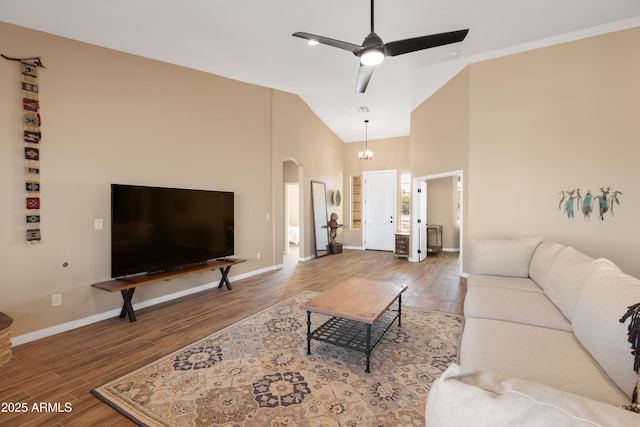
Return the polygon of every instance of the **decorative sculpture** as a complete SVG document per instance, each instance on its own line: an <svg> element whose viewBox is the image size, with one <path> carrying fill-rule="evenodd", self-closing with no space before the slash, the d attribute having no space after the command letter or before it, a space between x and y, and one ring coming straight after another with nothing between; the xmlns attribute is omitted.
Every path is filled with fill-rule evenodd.
<svg viewBox="0 0 640 427"><path fill-rule="evenodd" d="M604 220L604 215L611 207L611 214L613 217L613 202L610 207L607 198L610 192L610 187L601 187L600 190L602 194L601 196L596 196L597 201L598 199L600 209L599 210L601 220ZM615 203L619 205L618 195L622 195L622 193L618 191L614 191L611 196L611 200L615 202Z"/></svg>
<svg viewBox="0 0 640 427"><path fill-rule="evenodd" d="M623 193L617 190L611 191L610 187L600 187L601 195L597 196L593 196L590 190L587 191L583 202L579 188L560 192L561 199L559 203L559 210L564 207L564 211L570 220L574 218L574 210L576 209L581 211L585 219L589 219L590 215L594 208L594 200L598 202L599 215L601 220L604 220L605 213L610 212L613 217L613 203L620 205L619 197Z"/></svg>
<svg viewBox="0 0 640 427"><path fill-rule="evenodd" d="M566 199L564 212L565 211L569 220L574 218L574 210L575 200L578 199L578 207L581 199L580 193L580 189L574 189L560 192L562 198L560 202L559 207L561 209L562 203Z"/></svg>
<svg viewBox="0 0 640 427"><path fill-rule="evenodd" d="M332 212L330 216L330 221L329 221L327 226L330 230L329 234L330 242L331 243L336 243L335 239L337 235L337 229L343 227L343 224L339 224L337 221L338 219L338 215L334 212Z"/></svg>
<svg viewBox="0 0 640 427"><path fill-rule="evenodd" d="M592 211L592 203L593 197L590 190L588 190L585 196L585 198L582 207L582 212L585 219L589 219Z"/></svg>

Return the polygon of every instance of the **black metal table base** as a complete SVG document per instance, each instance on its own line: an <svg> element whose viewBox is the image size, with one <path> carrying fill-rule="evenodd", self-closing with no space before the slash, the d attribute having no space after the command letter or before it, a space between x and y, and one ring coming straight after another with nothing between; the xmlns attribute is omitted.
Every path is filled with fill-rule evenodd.
<svg viewBox="0 0 640 427"><path fill-rule="evenodd" d="M365 372L370 374L370 359L372 351L386 332L392 325L397 318L398 320L398 327L401 327L401 295L398 299L398 310L389 309L373 324L369 324L362 322L336 317L332 317L317 328L311 332L311 312L307 310L307 354L311 354L311 339L366 353L366 363Z"/></svg>

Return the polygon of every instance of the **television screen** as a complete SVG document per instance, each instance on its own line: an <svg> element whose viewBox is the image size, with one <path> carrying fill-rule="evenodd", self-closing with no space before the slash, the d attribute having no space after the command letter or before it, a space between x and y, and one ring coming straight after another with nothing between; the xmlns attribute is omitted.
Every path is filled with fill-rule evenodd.
<svg viewBox="0 0 640 427"><path fill-rule="evenodd" d="M153 273L174 270L193 266L214 259L234 255L234 192L228 192L111 184L111 276L115 278L141 273Z"/></svg>

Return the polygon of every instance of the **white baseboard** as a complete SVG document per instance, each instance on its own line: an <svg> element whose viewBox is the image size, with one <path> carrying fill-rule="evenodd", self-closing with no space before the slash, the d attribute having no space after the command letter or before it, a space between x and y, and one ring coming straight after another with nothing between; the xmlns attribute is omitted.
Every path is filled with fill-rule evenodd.
<svg viewBox="0 0 640 427"><path fill-rule="evenodd" d="M12 346L16 346L81 327L117 316L121 313L121 307L120 308L97 314L76 320L15 337L11 338ZM219 282L215 281L184 290L148 300L142 301L133 305L135 310L140 309L158 304L210 289L218 287ZM283 268L283 264L277 265L229 277L232 280L239 280L267 272Z"/></svg>

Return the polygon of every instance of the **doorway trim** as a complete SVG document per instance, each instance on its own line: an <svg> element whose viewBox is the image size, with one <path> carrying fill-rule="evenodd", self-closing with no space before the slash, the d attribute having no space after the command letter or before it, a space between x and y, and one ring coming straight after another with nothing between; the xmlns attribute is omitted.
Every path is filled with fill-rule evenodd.
<svg viewBox="0 0 640 427"><path fill-rule="evenodd" d="M298 217L298 240L297 244L300 249L300 236L302 231L300 228L300 201L299 203L300 195L300 186L298 182L286 182L284 187L285 209L284 215L285 221L285 239L284 243L285 247L284 254L290 255L289 247L290 243L289 238L290 214L292 209L295 209ZM294 201L290 200L290 192L291 188L296 194L296 198ZM297 203L294 206L293 202ZM299 259L299 252L298 257Z"/></svg>
<svg viewBox="0 0 640 427"><path fill-rule="evenodd" d="M413 178L412 185L412 194L411 241L411 254L408 261L415 262L419 261L417 250L419 249L419 237L418 229L419 225L417 221L420 217L420 207L422 202L426 203L426 195L418 191L422 182L426 182L432 180L449 177L459 177L461 185L460 186L460 234L459 238L460 254L459 265L461 275L464 263L463 264L464 221L464 199L463 195L464 187L463 170L455 170L453 171Z"/></svg>
<svg viewBox="0 0 640 427"><path fill-rule="evenodd" d="M290 162L297 167L297 180L286 182L283 173L281 186L282 196L282 204L283 214L281 219L282 227L282 234L279 239L283 242L282 256L287 255L288 235L287 206L288 200L286 192L287 184L298 184L298 194L299 198L298 202L299 226L298 261L303 261L311 258L304 258L304 250L306 242L305 235L305 216L306 212L305 208L304 199L306 197L303 183L304 177L304 166L302 162L293 157L287 157L282 160L281 165L281 169L284 173L285 162ZM274 246L276 241L274 237ZM277 234L274 231L274 236ZM275 257L275 249L274 254Z"/></svg>

